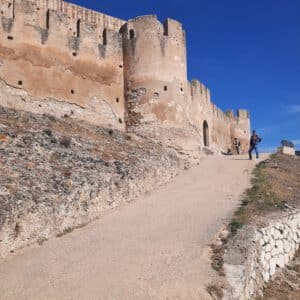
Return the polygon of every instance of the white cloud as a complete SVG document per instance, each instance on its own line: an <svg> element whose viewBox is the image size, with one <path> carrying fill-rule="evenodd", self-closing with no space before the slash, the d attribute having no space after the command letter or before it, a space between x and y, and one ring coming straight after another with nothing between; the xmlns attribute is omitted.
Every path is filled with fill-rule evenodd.
<svg viewBox="0 0 300 300"><path fill-rule="evenodd" d="M294 139L296 140L292 140L293 144L296 145L300 145L300 139Z"/></svg>
<svg viewBox="0 0 300 300"><path fill-rule="evenodd" d="M287 107L289 113L300 113L300 105L291 105Z"/></svg>

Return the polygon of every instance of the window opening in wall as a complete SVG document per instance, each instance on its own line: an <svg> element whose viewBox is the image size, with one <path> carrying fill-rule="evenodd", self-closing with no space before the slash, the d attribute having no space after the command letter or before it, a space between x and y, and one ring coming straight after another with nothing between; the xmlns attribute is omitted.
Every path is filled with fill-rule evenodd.
<svg viewBox="0 0 300 300"><path fill-rule="evenodd" d="M183 92L183 88L181 86L180 91Z"/></svg>
<svg viewBox="0 0 300 300"><path fill-rule="evenodd" d="M15 0L13 0L12 3L9 3L9 7L8 5L9 9L12 4L12 16L14 20L15 18Z"/></svg>
<svg viewBox="0 0 300 300"><path fill-rule="evenodd" d="M80 38L80 32L81 22L80 18L77 22L76 27L76 34L77 38Z"/></svg>
<svg viewBox="0 0 300 300"><path fill-rule="evenodd" d="M13 40L13 36L7 36L8 41L9 40Z"/></svg>
<svg viewBox="0 0 300 300"><path fill-rule="evenodd" d="M106 27L103 31L103 45L107 45L107 30Z"/></svg>
<svg viewBox="0 0 300 300"><path fill-rule="evenodd" d="M119 65L119 68L123 68L123 65Z"/></svg>
<svg viewBox="0 0 300 300"><path fill-rule="evenodd" d="M75 57L78 55L76 54L78 53L74 52L71 54Z"/></svg>
<svg viewBox="0 0 300 300"><path fill-rule="evenodd" d="M163 32L164 36L168 36L168 23L166 20L163 25L164 29L164 34Z"/></svg>
<svg viewBox="0 0 300 300"><path fill-rule="evenodd" d="M209 145L209 129L207 121L204 121L203 124L203 140L204 146L208 147Z"/></svg>
<svg viewBox="0 0 300 300"><path fill-rule="evenodd" d="M21 80L19 80L18 83L18 85L23 85L23 81Z"/></svg>
<svg viewBox="0 0 300 300"><path fill-rule="evenodd" d="M119 103L119 98L116 98L116 102Z"/></svg>
<svg viewBox="0 0 300 300"><path fill-rule="evenodd" d="M75 94L75 92L72 88L71 93L71 94Z"/></svg>
<svg viewBox="0 0 300 300"><path fill-rule="evenodd" d="M164 91L167 91L168 87L167 89L167 86L164 86Z"/></svg>
<svg viewBox="0 0 300 300"><path fill-rule="evenodd" d="M50 10L48 9L46 13L46 29L49 30L50 28Z"/></svg>
<svg viewBox="0 0 300 300"><path fill-rule="evenodd" d="M135 37L135 33L133 29L130 29L129 33L129 37L130 39L134 39Z"/></svg>

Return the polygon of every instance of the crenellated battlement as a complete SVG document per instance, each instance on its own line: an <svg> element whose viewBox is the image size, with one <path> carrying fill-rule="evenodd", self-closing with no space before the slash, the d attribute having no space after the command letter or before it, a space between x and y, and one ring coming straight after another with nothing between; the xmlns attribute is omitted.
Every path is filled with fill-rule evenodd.
<svg viewBox="0 0 300 300"><path fill-rule="evenodd" d="M46 16L48 10L54 10L66 14L70 20L77 22L79 20L98 25L101 27L106 28L113 30L118 31L121 26L125 23L125 21L93 10L89 9L70 3L60 0L3 0L3 6L7 6L10 2L12 10L15 4L16 5L23 3L28 7L28 3L32 3L32 6L43 15Z"/></svg>
<svg viewBox="0 0 300 300"><path fill-rule="evenodd" d="M0 0L0 87L7 86L25 94L21 97L10 97L7 93L2 98L0 93L0 104L39 113L50 113L60 116L69 116L97 124L124 130L141 130L146 128L152 132L163 126L185 130L188 137L192 131L203 138L202 146L228 150L233 135L246 138L250 130L250 117L247 111L239 110L236 117L232 114L225 113L212 102L210 89L196 79L189 82L187 78L187 64L186 33L181 23L170 18L161 23L155 15L140 16L126 21L60 0ZM199 139L195 138L192 143L199 147ZM168 141L179 139L182 137L171 137Z"/></svg>
<svg viewBox="0 0 300 300"><path fill-rule="evenodd" d="M191 79L191 94L193 98L197 98L197 96L200 96L202 100L204 98L206 101L211 102L211 98L210 91L207 87L198 80L197 79L193 79L192 81Z"/></svg>

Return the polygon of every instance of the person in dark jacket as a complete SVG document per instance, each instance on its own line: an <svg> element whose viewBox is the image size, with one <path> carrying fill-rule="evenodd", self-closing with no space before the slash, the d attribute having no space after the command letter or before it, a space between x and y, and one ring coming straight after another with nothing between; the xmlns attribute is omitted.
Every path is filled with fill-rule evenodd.
<svg viewBox="0 0 300 300"><path fill-rule="evenodd" d="M256 159L258 159L259 158L258 145L261 141L261 138L257 135L255 130L253 130L252 135L250 139L250 144L249 155L249 159L252 160L252 153L254 149L256 154Z"/></svg>

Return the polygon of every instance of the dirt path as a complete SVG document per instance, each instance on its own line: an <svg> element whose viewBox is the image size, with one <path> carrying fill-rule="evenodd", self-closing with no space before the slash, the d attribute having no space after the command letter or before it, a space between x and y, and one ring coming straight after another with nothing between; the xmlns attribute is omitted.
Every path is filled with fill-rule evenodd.
<svg viewBox="0 0 300 300"><path fill-rule="evenodd" d="M238 157L204 159L200 165L184 172L168 185L125 207L118 209L85 227L63 237L50 240L42 246L28 249L23 253L0 265L0 299L62 299L99 299L103 300L164 299L207 299L205 285L215 275L210 267L208 244L221 226L228 218L238 204L239 195L248 187L250 174L255 163Z"/></svg>

